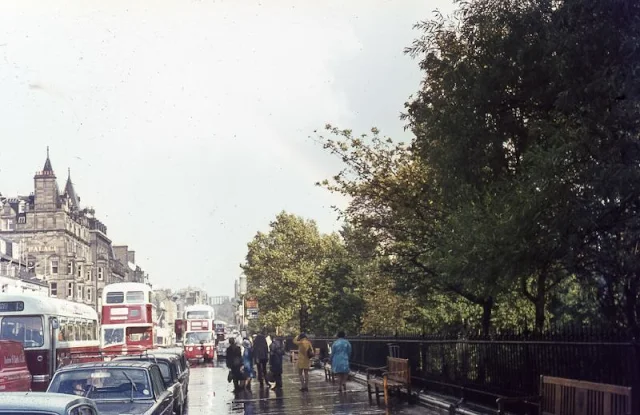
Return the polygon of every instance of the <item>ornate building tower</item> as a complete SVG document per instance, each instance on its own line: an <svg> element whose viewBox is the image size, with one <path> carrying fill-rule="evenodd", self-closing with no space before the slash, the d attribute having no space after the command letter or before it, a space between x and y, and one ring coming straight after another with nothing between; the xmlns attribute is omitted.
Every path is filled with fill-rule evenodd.
<svg viewBox="0 0 640 415"><path fill-rule="evenodd" d="M47 157L42 171L36 173L34 177L35 199L35 212L54 211L59 207L59 192L56 177L51 164L49 156L49 149L47 146Z"/></svg>

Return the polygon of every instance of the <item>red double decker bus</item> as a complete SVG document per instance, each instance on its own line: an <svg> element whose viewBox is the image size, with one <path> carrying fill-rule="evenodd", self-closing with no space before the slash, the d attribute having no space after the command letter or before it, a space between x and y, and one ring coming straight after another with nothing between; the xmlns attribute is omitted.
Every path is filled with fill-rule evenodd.
<svg viewBox="0 0 640 415"><path fill-rule="evenodd" d="M202 359L206 362L211 361L215 358L215 336L214 313L213 307L206 305L192 305L185 307L183 324L184 332L183 340L186 358L190 360L198 360Z"/></svg>
<svg viewBox="0 0 640 415"><path fill-rule="evenodd" d="M112 354L121 354L138 353L155 347L155 337L154 306L152 302L152 291L150 286L142 283L114 283L106 286L103 291L101 325L101 341L103 353Z"/></svg>
<svg viewBox="0 0 640 415"><path fill-rule="evenodd" d="M69 363L73 354L94 354L98 352L100 343L97 337L98 316L95 310L90 306L60 299L20 294L0 294L0 340L10 340L18 342L23 345L27 365L32 376L31 389L35 391L45 391L51 378L59 366Z"/></svg>

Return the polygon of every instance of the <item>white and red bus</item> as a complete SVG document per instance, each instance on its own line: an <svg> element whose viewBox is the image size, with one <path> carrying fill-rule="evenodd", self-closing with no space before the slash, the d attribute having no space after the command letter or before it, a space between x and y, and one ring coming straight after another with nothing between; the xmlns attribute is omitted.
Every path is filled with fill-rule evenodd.
<svg viewBox="0 0 640 415"><path fill-rule="evenodd" d="M28 367L32 376L31 388L35 391L45 391L55 370L74 354L98 354L100 345L98 338L98 315L91 306L55 298L15 294L0 294L0 340L12 340L22 343Z"/></svg>
<svg viewBox="0 0 640 415"><path fill-rule="evenodd" d="M103 352L107 354L120 354L137 353L154 348L156 342L154 317L155 313L152 297L152 289L148 284L127 282L111 284L104 287L102 298L101 333L101 344Z"/></svg>
<svg viewBox="0 0 640 415"><path fill-rule="evenodd" d="M185 307L184 315L184 348L187 359L192 360L197 360L202 359L205 361L210 361L214 359L215 355L215 338L214 311L213 307L206 305L192 305Z"/></svg>

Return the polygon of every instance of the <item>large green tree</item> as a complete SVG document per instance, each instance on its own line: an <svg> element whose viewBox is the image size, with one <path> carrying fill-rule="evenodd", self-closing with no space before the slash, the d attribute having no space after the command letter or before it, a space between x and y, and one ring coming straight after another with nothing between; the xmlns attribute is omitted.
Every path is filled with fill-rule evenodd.
<svg viewBox="0 0 640 415"><path fill-rule="evenodd" d="M333 241L321 235L315 222L282 211L270 225L270 229L268 233L258 232L249 244L245 263L241 266L247 278L248 296L255 297L259 302L261 324L273 327L281 327L287 331L308 329L309 315L317 303L319 292L318 288L321 284L321 275L327 262L327 251Z"/></svg>

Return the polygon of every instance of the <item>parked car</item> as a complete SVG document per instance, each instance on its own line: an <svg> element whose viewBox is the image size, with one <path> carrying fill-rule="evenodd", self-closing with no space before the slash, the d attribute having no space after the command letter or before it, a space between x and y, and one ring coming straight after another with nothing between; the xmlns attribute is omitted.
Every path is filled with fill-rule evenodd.
<svg viewBox="0 0 640 415"><path fill-rule="evenodd" d="M32 377L27 365L24 351L22 343L16 341L4 340L0 340L0 392L25 392L31 390L31 385Z"/></svg>
<svg viewBox="0 0 640 415"><path fill-rule="evenodd" d="M61 368L55 373L47 392L60 393L83 396L94 400L101 415L131 414L142 415L171 415L174 407L174 397L172 392L166 388L159 366L151 362L129 361L111 361L109 362L72 364Z"/></svg>
<svg viewBox="0 0 640 415"><path fill-rule="evenodd" d="M179 375L179 380L183 387L184 395L188 400L188 392L190 373L190 367L188 361L182 348L163 348L159 349L148 350L147 353L158 355L173 355L178 357L180 364L181 371Z"/></svg>
<svg viewBox="0 0 640 415"><path fill-rule="evenodd" d="M51 415L99 415L97 405L91 400L84 397L65 394L38 392L4 392L0 394L0 414Z"/></svg>
<svg viewBox="0 0 640 415"><path fill-rule="evenodd" d="M173 393L174 399L174 414L178 415L182 415L185 410L187 402L187 390L180 381L181 365L180 359L177 355L169 353L163 354L145 353L140 355L129 355L116 357L113 361L147 361L156 363L159 367L166 387Z"/></svg>

